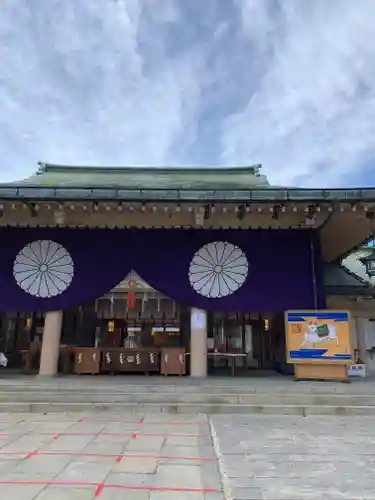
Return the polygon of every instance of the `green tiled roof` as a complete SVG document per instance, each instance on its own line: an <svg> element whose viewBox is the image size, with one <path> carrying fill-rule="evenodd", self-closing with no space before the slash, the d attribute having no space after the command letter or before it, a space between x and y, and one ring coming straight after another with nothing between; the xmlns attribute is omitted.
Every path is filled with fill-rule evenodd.
<svg viewBox="0 0 375 500"><path fill-rule="evenodd" d="M39 171L29 178L11 184L22 187L78 188L140 189L185 190L209 190L226 189L231 190L261 188L268 188L269 184L265 176L259 174L259 166L228 168L189 168L163 167L78 167L50 165L43 165Z"/></svg>
<svg viewBox="0 0 375 500"><path fill-rule="evenodd" d="M375 288L366 281L352 272L348 269L336 263L325 264L324 273L324 277L326 293L331 295L364 296L368 296L375 297Z"/></svg>
<svg viewBox="0 0 375 500"><path fill-rule="evenodd" d="M79 167L44 164L40 164L39 172L26 179L6 184L0 182L0 201L20 199L29 200L106 200L129 201L160 201L213 202L228 201L241 203L254 202L270 202L281 203L285 201L306 202L353 202L368 201L375 202L375 188L335 189L312 189L271 186L265 176L260 174L260 165L245 167L178 167Z"/></svg>

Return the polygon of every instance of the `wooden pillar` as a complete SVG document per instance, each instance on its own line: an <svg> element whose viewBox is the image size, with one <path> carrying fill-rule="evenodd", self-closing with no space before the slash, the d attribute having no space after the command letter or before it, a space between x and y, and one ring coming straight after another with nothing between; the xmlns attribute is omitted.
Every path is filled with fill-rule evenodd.
<svg viewBox="0 0 375 500"><path fill-rule="evenodd" d="M190 355L190 375L193 377L207 377L207 312L204 310L193 308L191 310L191 322Z"/></svg>
<svg viewBox="0 0 375 500"><path fill-rule="evenodd" d="M39 375L48 376L53 376L57 374L59 356L60 342L62 327L63 311L50 311L46 313L43 333L42 348L41 353Z"/></svg>

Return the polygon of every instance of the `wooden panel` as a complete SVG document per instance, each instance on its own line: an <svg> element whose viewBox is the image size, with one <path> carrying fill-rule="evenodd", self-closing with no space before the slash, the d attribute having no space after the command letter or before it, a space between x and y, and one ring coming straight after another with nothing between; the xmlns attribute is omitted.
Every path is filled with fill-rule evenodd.
<svg viewBox="0 0 375 500"><path fill-rule="evenodd" d="M166 375L185 375L186 371L186 363L185 348L163 348L161 354L161 374Z"/></svg>
<svg viewBox="0 0 375 500"><path fill-rule="evenodd" d="M106 372L141 372L146 373L160 370L160 351L153 349L127 349L121 348L119 349L104 349L102 355L102 369Z"/></svg>
<svg viewBox="0 0 375 500"><path fill-rule="evenodd" d="M59 362L58 364L59 368L59 372L65 374L70 374L72 373L74 369L74 365L73 365L75 357L74 358L75 353L74 349L70 347L66 346L60 346L59 357Z"/></svg>
<svg viewBox="0 0 375 500"><path fill-rule="evenodd" d="M94 348L75 348L74 351L75 360L74 363L74 369L75 373L80 374L96 374L100 372L100 367L101 353L100 349Z"/></svg>
<svg viewBox="0 0 375 500"><path fill-rule="evenodd" d="M78 330L76 336L76 343L80 346L88 348L93 346L95 341L95 331L98 321L95 311L87 311L82 313L79 322Z"/></svg>
<svg viewBox="0 0 375 500"><path fill-rule="evenodd" d="M112 307L110 299L106 298L101 298L97 300L96 309L97 307L97 317L99 318L112 319Z"/></svg>
<svg viewBox="0 0 375 500"><path fill-rule="evenodd" d="M124 319L126 318L127 310L127 303L126 299L120 298L115 298L114 301L113 310L114 314L114 318L120 319Z"/></svg>
<svg viewBox="0 0 375 500"><path fill-rule="evenodd" d="M347 365L339 364L294 364L295 372L295 380L323 380L344 381L348 381Z"/></svg>

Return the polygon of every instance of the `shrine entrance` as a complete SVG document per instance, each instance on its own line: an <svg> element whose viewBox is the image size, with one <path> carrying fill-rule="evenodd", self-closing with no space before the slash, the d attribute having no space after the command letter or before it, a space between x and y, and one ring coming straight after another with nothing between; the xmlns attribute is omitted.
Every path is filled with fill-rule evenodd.
<svg viewBox="0 0 375 500"><path fill-rule="evenodd" d="M58 369L60 373L95 374L136 373L174 375L195 374L190 372L193 358L200 376L211 375L250 375L255 372L273 370L288 372L288 366L285 362L285 338L283 313L268 315L249 313L200 311L204 318L204 328L194 333L193 309L181 305L152 288L136 272L131 271L127 277L105 295L89 303L62 313L59 352L59 364ZM4 352L9 361L9 367L21 368L25 373L35 373L39 370L45 315L41 313L3 314L1 320L0 352Z"/></svg>
<svg viewBox="0 0 375 500"><path fill-rule="evenodd" d="M152 288L132 270L127 277L107 294L82 309L80 323L76 338L74 373L155 373L183 375L187 372L187 359L186 354L189 350L190 324L190 311Z"/></svg>

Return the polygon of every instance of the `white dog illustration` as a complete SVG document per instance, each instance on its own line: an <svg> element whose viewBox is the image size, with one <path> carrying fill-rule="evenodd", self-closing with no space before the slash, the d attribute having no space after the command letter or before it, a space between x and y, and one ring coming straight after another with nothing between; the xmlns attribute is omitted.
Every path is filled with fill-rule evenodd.
<svg viewBox="0 0 375 500"><path fill-rule="evenodd" d="M319 335L318 330L318 325L314 324L308 324L308 331L304 335L304 340L300 346L300 349L306 345L310 344L314 345L323 341L330 340L335 340L337 345L339 344L339 340L336 333L336 327L333 325L327 325L328 331L327 335Z"/></svg>

